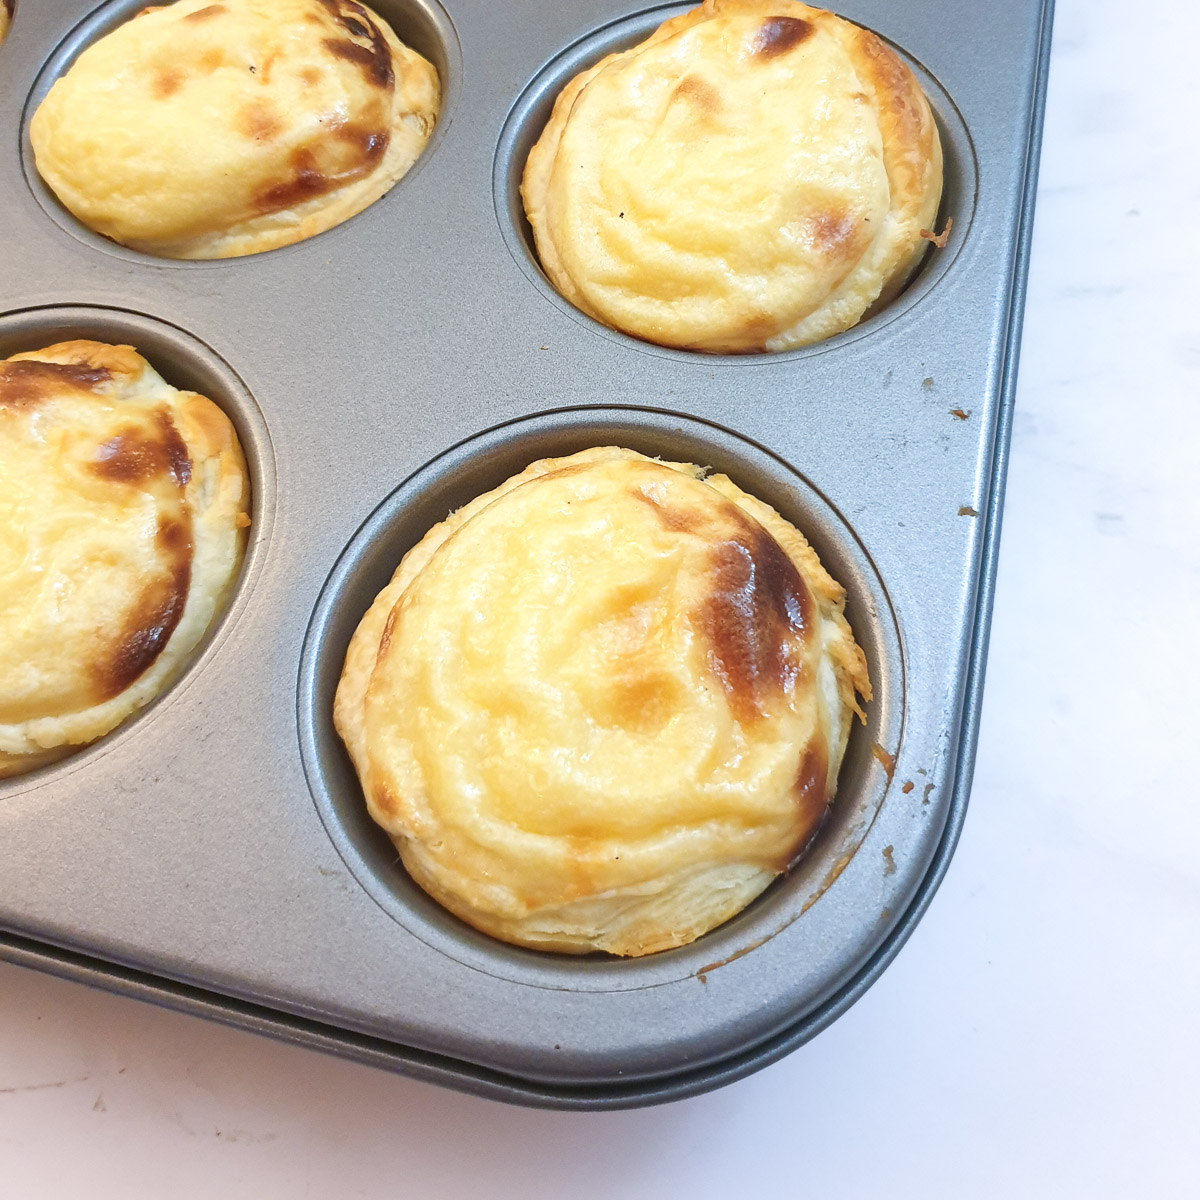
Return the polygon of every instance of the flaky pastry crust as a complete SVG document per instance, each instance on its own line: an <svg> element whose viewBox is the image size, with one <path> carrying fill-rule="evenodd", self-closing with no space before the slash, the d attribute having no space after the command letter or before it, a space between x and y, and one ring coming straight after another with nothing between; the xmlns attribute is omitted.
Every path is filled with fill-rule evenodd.
<svg viewBox="0 0 1200 1200"><path fill-rule="evenodd" d="M372 816L391 836L409 873L429 894L470 924L503 940L544 950L642 955L687 943L743 909L803 849L831 802L858 695L870 696L865 660L843 615L844 594L795 527L726 478L610 446L538 462L450 516L409 552L361 622L351 642L335 702L334 721L355 765Z"/></svg>
<svg viewBox="0 0 1200 1200"><path fill-rule="evenodd" d="M874 34L823 10L788 0L707 0L696 9L663 23L644 43L602 59L565 86L523 172L522 194L543 269L560 293L582 311L609 326L661 345L718 353L781 351L809 344L849 328L904 287L928 247L919 232L935 222L942 189L941 142L927 101L908 67Z"/></svg>
<svg viewBox="0 0 1200 1200"><path fill-rule="evenodd" d="M412 167L433 130L441 91L435 68L404 44L372 10L352 0L180 0L166 7L148 8L87 49L48 93L29 125L37 169L65 206L89 227L129 247L166 257L198 260L239 256L280 247L313 236L348 219L378 199Z"/></svg>
<svg viewBox="0 0 1200 1200"><path fill-rule="evenodd" d="M244 458L230 421L216 405L199 394L173 389L130 347L75 340L0 361L0 601L0 776L31 770L100 737L155 697L175 676L204 635L236 579L248 528L249 483Z"/></svg>

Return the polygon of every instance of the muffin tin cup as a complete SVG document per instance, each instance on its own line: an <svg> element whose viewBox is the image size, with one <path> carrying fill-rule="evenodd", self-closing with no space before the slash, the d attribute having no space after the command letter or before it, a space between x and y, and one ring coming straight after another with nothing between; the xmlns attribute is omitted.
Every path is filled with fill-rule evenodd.
<svg viewBox="0 0 1200 1200"><path fill-rule="evenodd" d="M29 134L29 122L53 85L89 46L120 27L147 7L142 0L109 0L76 24L59 43L38 74L27 97L21 121L21 159L26 184L46 215L93 250L102 251L130 261L195 268L212 265L214 260L164 259L125 247L89 229L63 205L39 175ZM372 7L389 22L399 38L435 66L442 84L441 106L438 123L416 162L382 199L420 171L451 125L461 77L461 53L452 22L437 0L381 0Z"/></svg>
<svg viewBox="0 0 1200 1200"><path fill-rule="evenodd" d="M547 300L596 333L650 353L693 360L699 352L674 349L645 342L604 325L574 307L558 293L541 268L519 190L525 161L549 120L556 97L573 77L606 56L623 51L643 41L663 22L696 7L687 3L675 3L646 9L613 22L579 39L545 65L523 90L509 112L502 129L493 166L493 187L498 225L515 261ZM958 230L953 242L935 252L929 247L921 264L901 294L845 332L812 345L776 354L729 354L705 356L715 363L739 366L761 361L777 362L828 352L869 333L898 317L923 299L949 270L968 234L976 201L977 169L970 134L952 99L926 67L894 43L891 47L913 72L928 99L939 131L943 152L943 193L934 228Z"/></svg>
<svg viewBox="0 0 1200 1200"><path fill-rule="evenodd" d="M830 341L789 354L716 358L650 346L599 326L561 300L540 274L515 195L521 164L559 85L598 55L635 40L681 8L573 1L515 15L483 0L391 0L375 7L442 72L446 100L437 130L413 173L360 215L308 242L246 258L186 265L131 252L85 230L42 187L19 132L72 56L140 5L66 0L51 11L19 6L0 64L0 177L12 204L0 241L6 272L0 355L80 336L134 344L170 383L208 393L234 420L252 471L252 543L228 609L177 683L142 714L70 760L0 784L0 956L439 1083L514 1102L576 1108L623 1107L680 1098L729 1082L792 1050L844 1011L898 952L944 873L965 813L982 680L1049 39L1049 5L1030 0L998 9L861 0L842 14L874 29L906 55L928 92L946 145L949 239L893 304ZM411 884L386 838L367 819L356 780L331 724L330 704L350 633L407 548L448 512L539 458L608 443L713 467L774 506L805 533L848 594L847 613L868 658L875 699L852 734L833 807L803 859L740 915L689 946L640 959L564 958L503 945L456 921Z"/></svg>
<svg viewBox="0 0 1200 1200"><path fill-rule="evenodd" d="M333 570L315 609L301 661L298 722L306 771L321 817L348 868L379 905L422 942L475 969L533 987L592 992L645 988L696 977L780 934L815 903L864 841L884 801L888 782L872 747L900 745L903 726L903 664L899 633L885 588L866 553L844 521L803 477L781 460L719 426L656 410L609 407L551 411L494 428L447 451L404 482L361 527ZM795 867L742 913L688 946L631 961L596 954L580 959L506 945L467 926L425 895L396 863L396 850L367 814L357 777L332 723L333 700L349 642L361 618L404 555L438 521L539 459L613 444L672 461L692 462L728 475L804 531L826 567L847 589L847 615L867 658L874 695L866 725L853 728L830 813Z"/></svg>
<svg viewBox="0 0 1200 1200"><path fill-rule="evenodd" d="M92 758L109 753L183 693L217 651L225 633L247 601L265 555L276 504L274 455L263 415L242 380L220 356L187 333L164 322L133 312L89 306L53 306L0 315L0 359L67 341L79 339L134 346L170 385L207 396L223 410L234 426L245 457L250 483L251 533L236 581L208 630L175 678L149 703L104 736L73 754L37 770L0 781L0 795L37 786L49 777L82 770Z"/></svg>

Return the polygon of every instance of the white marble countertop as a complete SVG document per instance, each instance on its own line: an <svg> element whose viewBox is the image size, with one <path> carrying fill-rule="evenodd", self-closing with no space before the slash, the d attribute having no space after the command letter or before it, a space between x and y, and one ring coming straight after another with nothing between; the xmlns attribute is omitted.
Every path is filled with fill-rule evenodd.
<svg viewBox="0 0 1200 1200"><path fill-rule="evenodd" d="M1200 201L1195 115L1200 109L1200 10L1179 0L1151 0L1138 16L1114 0L1059 0L1004 535L978 765L967 827L946 881L913 938L869 994L830 1029L781 1063L717 1093L660 1108L603 1115L528 1111L458 1095L8 966L0 966L0 1197L333 1197L646 1198L776 1194L942 1198L1194 1196L1200 1169L1200 810L1192 781L1200 652L1200 508L1195 490L1200 443L1200 242L1192 227Z"/></svg>

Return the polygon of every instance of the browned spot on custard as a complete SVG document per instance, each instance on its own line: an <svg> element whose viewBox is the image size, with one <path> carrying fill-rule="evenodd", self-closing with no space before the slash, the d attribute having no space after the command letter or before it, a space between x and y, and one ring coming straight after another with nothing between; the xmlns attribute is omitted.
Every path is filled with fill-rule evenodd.
<svg viewBox="0 0 1200 1200"><path fill-rule="evenodd" d="M367 80L382 88L391 88L394 78L390 58L386 45L364 47L352 41L329 38L323 40L323 45L332 55L354 63L362 68Z"/></svg>
<svg viewBox="0 0 1200 1200"><path fill-rule="evenodd" d="M226 58L224 52L218 48L212 48L202 53L198 60L199 67L208 74L213 73L225 65Z"/></svg>
<svg viewBox="0 0 1200 1200"><path fill-rule="evenodd" d="M751 43L751 51L755 57L769 60L786 53L805 40L815 31L813 25L803 19L779 16L766 19L756 32Z"/></svg>
<svg viewBox="0 0 1200 1200"><path fill-rule="evenodd" d="M712 115L721 110L722 103L719 91L702 79L694 75L686 75L672 92L672 100L679 99L686 101L693 110L704 115Z"/></svg>
<svg viewBox="0 0 1200 1200"><path fill-rule="evenodd" d="M282 123L275 111L265 102L259 101L250 104L239 111L235 119L235 125L238 131L247 137L256 140L268 140L276 136L282 129Z"/></svg>
<svg viewBox="0 0 1200 1200"><path fill-rule="evenodd" d="M87 392L112 378L109 369L77 364L62 364L31 360L0 362L0 409L18 410L31 407L66 389Z"/></svg>
<svg viewBox="0 0 1200 1200"><path fill-rule="evenodd" d="M156 529L155 544L157 549L168 557L176 557L191 551L191 531L187 522L176 518L160 517Z"/></svg>
<svg viewBox="0 0 1200 1200"><path fill-rule="evenodd" d="M105 480L133 485L143 485L161 476L167 478L179 488L185 487L191 476L191 463L186 446L164 408L155 412L155 426L152 431L141 425L129 425L102 444L89 468L94 475Z"/></svg>
<svg viewBox="0 0 1200 1200"><path fill-rule="evenodd" d="M224 4L213 4L186 15L182 20L190 22L203 22L211 19L227 11Z"/></svg>
<svg viewBox="0 0 1200 1200"><path fill-rule="evenodd" d="M698 514L685 510L669 507L661 503L652 493L640 488L634 488L629 492L633 498L651 507L664 527L671 532L693 532L703 523Z"/></svg>
<svg viewBox="0 0 1200 1200"><path fill-rule="evenodd" d="M793 688L800 669L794 642L806 634L811 622L812 597L796 567L775 540L761 526L739 513L738 533L711 548L711 582L709 595L695 616L697 626L709 642L711 666L725 690L735 716L744 723L762 718L771 699L785 697Z"/></svg>
<svg viewBox="0 0 1200 1200"><path fill-rule="evenodd" d="M395 814L399 807L396 798L386 783L376 783L373 789L376 807L382 812L389 814Z"/></svg>
<svg viewBox="0 0 1200 1200"><path fill-rule="evenodd" d="M263 191L255 198L260 212L269 212L287 208L303 203L325 193L335 186L334 181L318 169L312 152L306 149L298 149L291 157L294 174L291 179Z"/></svg>
<svg viewBox="0 0 1200 1200"><path fill-rule="evenodd" d="M322 73L317 67L307 66L300 70L299 76L305 84L311 87L316 85L322 77Z"/></svg>
<svg viewBox="0 0 1200 1200"><path fill-rule="evenodd" d="M776 318L763 314L759 314L746 319L742 326L742 336L749 345L758 345L765 351L765 343L779 332L779 323Z"/></svg>
<svg viewBox="0 0 1200 1200"><path fill-rule="evenodd" d="M110 699L126 689L148 670L166 646L182 615L186 603L191 571L190 530L187 530L185 552L172 557L168 571L148 584L133 609L108 661L97 663L94 668L94 681L101 700Z"/></svg>
<svg viewBox="0 0 1200 1200"><path fill-rule="evenodd" d="M828 752L824 738L818 735L811 739L802 757L796 780L796 801L806 827L810 827L823 813L828 803Z"/></svg>
<svg viewBox="0 0 1200 1200"><path fill-rule="evenodd" d="M182 72L173 68L160 71L155 76L151 86L154 97L160 99L164 99L179 91L183 84L184 76Z"/></svg>
<svg viewBox="0 0 1200 1200"><path fill-rule="evenodd" d="M835 257L845 252L852 247L856 228L856 221L847 213L821 213L811 217L805 222L807 231L815 247L820 251L830 257Z"/></svg>
<svg viewBox="0 0 1200 1200"><path fill-rule="evenodd" d="M348 123L335 127L332 131L333 137L337 140L355 147L359 153L358 157L362 164L372 167L380 160L386 151L390 140L389 132L369 129L359 125Z"/></svg>
<svg viewBox="0 0 1200 1200"><path fill-rule="evenodd" d="M342 28L353 38L365 39L369 44L365 46L351 39L323 38L323 46L332 54L361 67L368 81L382 88L392 88L394 80L391 52L383 35L366 9L352 0L320 0Z"/></svg>
<svg viewBox="0 0 1200 1200"><path fill-rule="evenodd" d="M872 747L872 753L882 766L885 772L888 784L890 785L894 774L895 766L895 758L879 744L875 743Z"/></svg>

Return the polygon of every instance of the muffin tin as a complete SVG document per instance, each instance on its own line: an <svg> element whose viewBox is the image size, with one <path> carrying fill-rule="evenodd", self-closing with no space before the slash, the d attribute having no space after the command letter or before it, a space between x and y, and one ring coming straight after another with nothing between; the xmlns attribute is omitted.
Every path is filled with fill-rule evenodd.
<svg viewBox="0 0 1200 1200"><path fill-rule="evenodd" d="M574 0L515 11L483 0L378 0L374 7L441 72L445 106L420 162L388 195L348 222L307 242L248 258L188 264L128 251L83 229L38 181L24 129L41 95L87 44L141 8L141 0L50 5L19 4L0 59L0 171L6 193L0 357L75 336L133 343L172 384L205 392L230 414L244 443L255 492L250 548L234 597L184 675L155 703L100 742L47 769L0 783L0 957L498 1099L574 1108L626 1107L692 1095L749 1073L812 1037L857 998L898 951L943 876L964 816L977 730L1049 42L1050 4L1034 0L989 7L941 0L856 0L838 11L886 37L912 63L938 117L948 162L941 227L953 217L952 234L898 300L843 335L785 355L710 357L654 347L601 327L560 300L539 271L516 191L522 162L560 86L583 66L688 7ZM831 815L801 862L740 916L687 947L637 960L556 957L501 944L459 923L408 881L387 838L371 824L330 718L332 696L350 633L402 554L433 522L538 457L609 443L721 469L803 529L849 594L847 613L868 658L876 698L852 735Z"/></svg>

